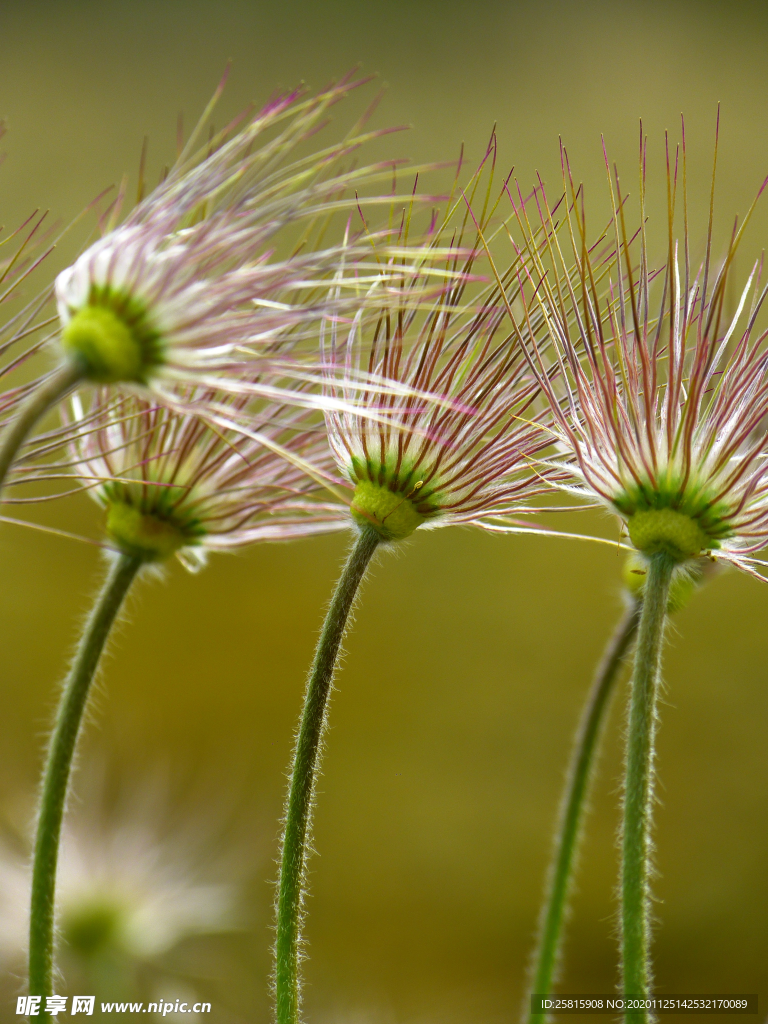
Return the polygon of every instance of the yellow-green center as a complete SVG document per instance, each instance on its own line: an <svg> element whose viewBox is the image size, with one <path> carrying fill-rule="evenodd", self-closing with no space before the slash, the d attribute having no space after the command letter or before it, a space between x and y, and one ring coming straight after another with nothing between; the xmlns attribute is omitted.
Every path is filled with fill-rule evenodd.
<svg viewBox="0 0 768 1024"><path fill-rule="evenodd" d="M406 538L425 522L427 517L420 513L408 496L367 480L357 482L351 507L352 515L359 524L373 526L385 540L400 540ZM418 493L416 487L413 492Z"/></svg>
<svg viewBox="0 0 768 1024"><path fill-rule="evenodd" d="M143 354L140 343L128 326L111 309L96 307L85 307L74 315L62 332L62 345L67 353L78 358L86 365L88 378L101 383L112 383L120 381L142 381L144 376Z"/></svg>
<svg viewBox="0 0 768 1024"><path fill-rule="evenodd" d="M638 510L628 518L628 528L631 541L637 549L647 555L664 551L678 561L685 561L717 546L717 541L705 532L696 520L686 514L670 508Z"/></svg>
<svg viewBox="0 0 768 1024"><path fill-rule="evenodd" d="M164 344L145 305L131 296L112 289L108 286L92 286L86 305L71 311L71 318L62 331L61 342L66 353L80 363L87 379L100 383L134 382L145 383L153 370L164 362Z"/></svg>
<svg viewBox="0 0 768 1024"><path fill-rule="evenodd" d="M181 528L172 521L150 513L145 513L133 506L124 502L115 502L108 505L107 518L107 532L110 538L122 552L149 562L166 560L181 548L190 543L190 539Z"/></svg>
<svg viewBox="0 0 768 1024"><path fill-rule="evenodd" d="M124 917L124 909L118 904L105 899L94 897L66 910L62 916L61 931L64 942L78 953L85 956L97 955L114 946L119 939Z"/></svg>

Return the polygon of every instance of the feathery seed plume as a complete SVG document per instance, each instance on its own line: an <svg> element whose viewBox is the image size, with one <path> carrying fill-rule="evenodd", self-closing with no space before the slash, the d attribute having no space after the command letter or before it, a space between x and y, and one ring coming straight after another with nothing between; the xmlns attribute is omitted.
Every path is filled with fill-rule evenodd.
<svg viewBox="0 0 768 1024"><path fill-rule="evenodd" d="M495 517L524 512L526 499L550 489L549 479L558 473L541 464L541 455L552 443L552 437L537 420L541 384L528 366L509 317L501 288L496 283L469 297L481 239L485 239L495 208L491 193L496 136L492 137L485 159L466 192L452 203L442 223L434 222L418 259L418 275L401 278L399 297L382 302L377 319L369 324L357 318L342 341L342 327L333 323L324 328L324 361L343 378L353 379L362 369L371 380L386 379L400 383L404 392L376 396L377 407L387 414L377 421L352 409L332 409L325 412L331 446L348 485L352 515L359 524L373 526L384 540L403 539L420 526L437 527L465 522L484 527ZM450 277L440 295L430 301L433 276L439 267ZM505 273L501 284L515 294L518 260ZM329 382L329 391L351 402L353 395ZM477 220L470 205L479 196L483 212ZM489 167L490 171L483 196L482 176Z"/></svg>
<svg viewBox="0 0 768 1024"><path fill-rule="evenodd" d="M388 130L362 132L365 116L343 141L302 156L301 149L324 127L329 109L366 80L356 81L349 75L312 98L298 90L275 97L260 111L236 120L199 148L198 135L223 87L223 82L171 172L146 199L56 278L56 295L64 350L86 379L152 389L157 393L176 383L193 383L221 389L231 382L242 389L245 369L251 375L250 392L273 397L269 379L292 368L300 378L316 361L317 323L357 308L368 270L377 281L381 270L364 262L371 250L367 238L360 246L348 234L332 245L323 244L329 221L335 212L355 210L356 190L393 173L397 160L360 168L346 165L362 145ZM300 388L295 400L306 404L311 396ZM328 293L328 277L334 276L334 298Z"/></svg>
<svg viewBox="0 0 768 1024"><path fill-rule="evenodd" d="M718 264L713 258L714 170L705 256L699 268L691 264L686 187L685 127L681 148L672 153L667 140L668 241L666 263L654 270L648 253L646 199L646 141L641 132L640 175L640 225L633 237L626 232L626 198L606 162L614 212L612 226L615 259L599 265L586 245L583 207L578 203L566 155L563 150L563 178L574 199L572 212L562 225L555 222L543 195L537 210L550 241L547 261L532 243L531 222L524 204L515 204L519 224L526 238L528 307L546 319L548 339L554 344L563 368L560 388L545 375L537 345L527 345L530 363L549 401L560 446L580 491L597 498L622 519L634 547L647 556L663 549L681 564L706 554L754 573L752 555L768 542L768 463L765 450L765 418L768 413L768 336L759 319L767 288L762 282L762 256L755 261L733 306L729 299L735 257L755 203L742 223L735 222L723 260ZM577 266L576 280L568 272L559 237L563 229ZM675 214L682 207L683 243L675 236Z"/></svg>
<svg viewBox="0 0 768 1024"><path fill-rule="evenodd" d="M333 487L337 476L322 426L310 410L274 404L263 407L258 417L251 416L248 436L240 430L212 427L199 418L135 396L114 397L104 388L96 390L92 407L85 409L79 396L72 398L73 421L83 425L72 446L72 461L82 483L105 511L107 535L116 548L145 562L162 561L174 554L192 571L202 567L207 551L230 549L261 540L285 540L344 528L348 519L344 505L317 496L325 484ZM181 397L191 406L209 403L237 414L247 402L243 396L220 396L203 389L188 389Z"/></svg>

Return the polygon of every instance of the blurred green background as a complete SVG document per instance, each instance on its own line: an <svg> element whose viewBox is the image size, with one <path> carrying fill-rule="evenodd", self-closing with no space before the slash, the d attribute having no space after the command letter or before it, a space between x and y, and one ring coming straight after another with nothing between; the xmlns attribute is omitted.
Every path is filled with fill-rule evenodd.
<svg viewBox="0 0 768 1024"><path fill-rule="evenodd" d="M612 549L555 540L509 539L456 529L418 535L396 555L384 554L367 584L335 698L318 807L308 934L307 1017L310 1022L490 1024L517 1018L570 738L594 664L619 612L620 559ZM172 156L178 111L193 124L230 57L234 63L225 111L304 79L315 88L359 62L390 85L376 124L410 123L414 129L382 150L420 160L453 159L464 141L470 162L480 159L493 124L498 124L501 160L527 184L537 170L556 189L561 134L589 194L602 196L601 132L633 189L640 117L649 135L652 190L662 194L663 130L688 119L694 242L702 242L716 103L723 102L718 207L721 227L746 208L768 169L768 10L763 3L610 0L464 3L445 0L326 2L133 0L107 3L27 0L0 8L0 111L9 118L0 220L10 227L40 205L66 222L105 186L135 171L143 136L149 135L152 175ZM240 930L194 951L198 989L213 1001L212 1022L267 1022L271 901L276 837L292 735L313 643L346 542L339 536L217 558L195 579L179 568L141 586L105 673L83 747L73 816L81 815L94 765L128 791L158 773L182 824L164 812L155 826L171 841L176 828L210 839L203 876L229 854L242 888ZM767 589L732 572L715 579L676 620L666 660L667 691L659 746L657 989L676 992L768 992L768 786ZM100 570L95 548L5 525L0 530L3 638L0 807L8 822L27 828L55 693ZM615 845L624 693L611 718L580 869L561 991L611 991L615 984ZM83 497L28 513L30 518L96 535L96 507ZM21 974L13 967L1 983L0 1019L11 1021ZM611 520L584 515L566 525L616 536ZM744 253L759 254L768 223L760 210Z"/></svg>

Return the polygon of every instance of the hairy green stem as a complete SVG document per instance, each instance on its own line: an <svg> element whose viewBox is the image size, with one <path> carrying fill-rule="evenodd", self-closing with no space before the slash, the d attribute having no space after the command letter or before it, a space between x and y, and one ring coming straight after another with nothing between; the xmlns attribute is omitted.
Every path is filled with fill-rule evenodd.
<svg viewBox="0 0 768 1024"><path fill-rule="evenodd" d="M574 863L581 836L584 813L601 732L624 658L636 635L640 614L640 602L634 599L617 625L598 665L576 735L561 806L549 876L547 892L541 915L538 944L534 955L531 976L531 994L550 995L558 961ZM530 1015L530 1024L542 1024L548 1014L531 1012L530 999L526 1006L526 1015Z"/></svg>
<svg viewBox="0 0 768 1024"><path fill-rule="evenodd" d="M110 632L132 582L142 563L137 557L121 554L113 562L87 622L63 690L51 739L42 783L33 864L29 959L29 994L45 997L52 994L54 948L54 909L57 863L61 829L74 753L90 687ZM40 1020L53 1020L46 1012L44 999Z"/></svg>
<svg viewBox="0 0 768 1024"><path fill-rule="evenodd" d="M16 414L5 427L0 439L0 492L3 488L8 473L20 448L35 425L41 417L83 379L83 369L77 362L66 360L54 372L21 403Z"/></svg>
<svg viewBox="0 0 768 1024"><path fill-rule="evenodd" d="M364 577L370 561L381 540L380 535L371 527L362 527L342 572L324 622L310 672L294 753L286 811L276 912L275 976L276 1017L279 1024L298 1024L301 999L299 968L305 882L305 871L310 834L315 782L326 722L328 700L332 687L335 665L359 585Z"/></svg>
<svg viewBox="0 0 768 1024"><path fill-rule="evenodd" d="M636 646L627 739L622 846L621 896L621 934L623 986L625 995L644 997L650 995L651 979L650 956L650 890L649 886L656 720L656 706L660 681L661 655L669 592L675 561L663 550L650 556ZM646 1022L653 1017L646 1011L628 1011L626 1019L633 1022Z"/></svg>

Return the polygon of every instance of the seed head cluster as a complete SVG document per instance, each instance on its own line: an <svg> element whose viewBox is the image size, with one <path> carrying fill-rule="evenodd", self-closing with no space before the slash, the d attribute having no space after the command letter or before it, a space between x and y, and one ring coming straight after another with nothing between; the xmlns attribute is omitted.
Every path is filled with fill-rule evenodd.
<svg viewBox="0 0 768 1024"><path fill-rule="evenodd" d="M344 505L318 498L316 493L325 479L331 485L335 475L330 452L309 411L279 405L263 406L260 416L250 415L247 431L211 426L198 417L134 396L110 397L108 389L98 389L91 406L85 410L78 395L73 399L72 422L82 424L73 442L72 461L85 487L104 510L106 531L113 546L146 562L162 561L175 554L192 571L203 565L207 551L230 549L263 540L285 540L343 528L347 524ZM183 394L184 404L208 406L217 396L199 388ZM241 396L226 396L216 407L236 417L248 400Z"/></svg>
<svg viewBox="0 0 768 1024"><path fill-rule="evenodd" d="M713 258L712 218L707 233L705 258L699 267L692 266L685 189L685 150L667 154L669 215L667 261L654 270L648 250L645 199L646 140L641 141L640 226L633 235L626 230L626 203L617 174L610 188L614 214L608 229L590 248L585 241L584 211L563 152L564 181L572 199L567 218L559 224L550 211L542 189L537 204L539 229L551 240L545 251L533 244L532 222L523 203L514 204L529 261L527 308L544 317L563 372L555 379L546 373L536 345L526 345L529 361L548 401L560 452L580 493L600 500L623 520L633 546L646 555L664 550L680 563L708 554L750 571L750 554L765 546L768 535L768 482L764 428L768 407L766 332L759 322L765 294L760 258L737 290L733 291L734 258L750 216L735 225L724 257L718 265ZM683 206L683 238L675 236L675 214Z"/></svg>
<svg viewBox="0 0 768 1024"><path fill-rule="evenodd" d="M277 96L255 114L240 117L202 146L195 131L165 180L126 217L58 276L55 287L63 350L90 381L153 389L157 396L171 384L202 384L225 391L233 381L259 395L269 394L269 383L292 367L300 378L310 372L315 361L317 322L342 315L360 290L370 245L358 245L348 233L329 245L320 240L334 214L356 205L355 191L392 172L392 162L357 168L348 166L359 147L384 132L354 133L342 141L303 156L301 151L323 126L331 108L363 82L347 78L310 98L300 90ZM355 276L348 281L342 268L355 266ZM334 296L327 289L330 275L334 278Z"/></svg>
<svg viewBox="0 0 768 1024"><path fill-rule="evenodd" d="M563 151L563 193L553 205L541 180L527 198L507 182L494 191L495 136L478 171L454 191L423 233L415 228L416 193L401 215L383 231L372 230L361 207L336 243L309 241L316 227L353 203L356 184L377 180L385 165L345 170L345 159L377 132L360 133L305 157L296 151L322 127L328 110L359 83L347 78L315 96L289 93L231 124L201 148L195 133L164 182L57 278L55 290L63 349L97 388L74 401L58 432L37 437L39 451L74 433L67 467L104 507L110 543L149 562L177 553L191 567L206 550L356 526L374 529L382 541L400 541L419 528L461 524L517 531L533 496L567 490L602 503L621 518L632 546L645 557L663 549L680 563L711 555L754 572L754 554L768 541L768 469L764 441L768 402L761 259L734 293L734 259L749 218L735 226L723 259L715 260L711 217L701 266L693 265L685 183L685 149L667 154L668 236L666 259L655 267L649 251L645 185L646 143L641 141L640 227L627 231L628 199L609 172L613 217L592 244L587 242L584 201ZM30 386L7 390L0 412L9 415ZM511 243L512 260L499 271L498 248ZM15 341L40 310L13 324Z"/></svg>
<svg viewBox="0 0 768 1024"><path fill-rule="evenodd" d="M368 408L382 413L378 420L355 409L331 409L326 412L329 441L340 469L352 491L350 499L353 519L376 530L384 540L400 540L421 526L436 527L462 523L483 526L496 517L525 512L526 499L549 489L558 472L541 464L541 455L552 443L539 401L540 386L527 364L507 310L507 301L517 295L515 263L499 284L472 289L485 276L476 274L482 233L490 218L486 208L482 222L475 219L469 196L477 196L486 166L495 157L495 137L482 166L464 193L420 245L420 275L403 279L399 297L382 304L375 322L357 321L347 330L331 324L326 331L325 360L334 378L353 379L362 371L372 380L396 381L402 389L389 395L367 395ZM441 267L448 282L435 297L433 272ZM337 389L350 405L353 395Z"/></svg>

